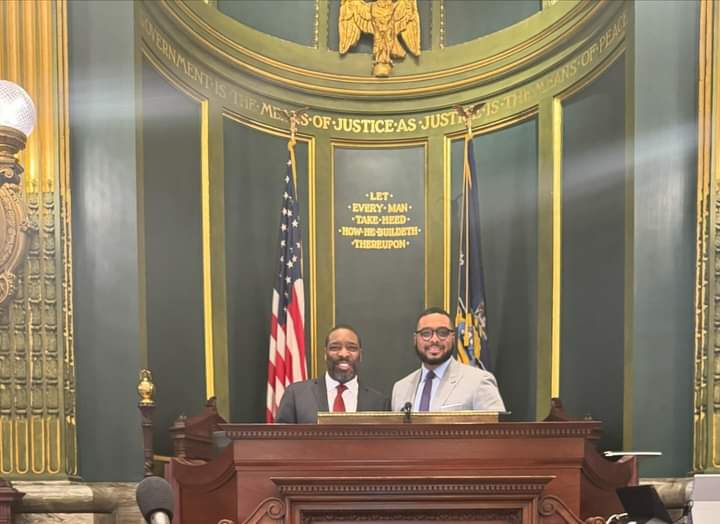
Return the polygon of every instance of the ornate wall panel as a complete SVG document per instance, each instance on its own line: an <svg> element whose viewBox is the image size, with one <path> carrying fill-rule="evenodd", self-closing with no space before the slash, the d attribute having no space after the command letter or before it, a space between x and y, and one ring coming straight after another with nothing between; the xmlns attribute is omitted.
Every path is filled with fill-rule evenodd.
<svg viewBox="0 0 720 524"><path fill-rule="evenodd" d="M430 198L425 189L428 176L426 164L427 152L425 143L377 143L370 145L351 143L333 143L333 256L334 262L332 283L336 322L354 325L361 335L364 351L362 369L371 371L365 382L381 391L390 391L399 373L407 373L417 365L416 357L408 345L417 312L423 310L426 296L424 262L428 255L426 247L427 215L426 200Z"/></svg>
<svg viewBox="0 0 720 524"><path fill-rule="evenodd" d="M537 187L531 212L537 229L536 250L523 278L528 282L537 282L534 301L524 308L533 308L531 346L520 357L532 363L534 392L524 383L513 395L528 404L518 411L533 417L546 414L550 397L559 390L561 218L562 203L558 190L562 160L562 114L556 110L560 99L578 86L592 81L624 53L629 7L623 2L544 2L542 10L518 23L477 39L443 48L443 1L430 2L429 18L421 13L421 23L430 29L430 45L418 57L396 61L388 78L373 78L371 56L364 52L342 55L328 48L328 36L337 20L326 16L332 3L319 0L318 47L302 46L258 32L221 13L214 5L197 2L141 2L137 10L137 42L143 54L161 73L207 101L210 115L232 114L249 125L272 134L288 128L285 110L310 108L301 119L299 131L314 144L309 170L315 174L305 182L310 187L307 262L310 273L307 310L313 375L324 371L321 354L322 336L336 320L333 243L337 241L333 210L338 203L332 188L333 143L355 148L392 143L399 148L408 143L426 143L426 178L425 255L422 261L424 303L455 307L450 275L456 262L451 248L453 220L451 197L457 189L450 180L453 168L452 142L461 137L465 126L453 106L486 101L472 124L478 139L534 118L537 159L529 173ZM205 327L213 331L215 361L239 348L229 347L225 336L233 320L228 318ZM217 201L231 166L211 162L209 177L210 201ZM228 370L215 369L215 381L221 412L236 412L229 404L240 401L217 383ZM208 143L222 143L223 124L210 118ZM224 253L229 240L220 234L210 237L211 253ZM210 296L228 288L224 273L212 275ZM270 149L256 152L267 162L283 163L285 159L269 156ZM225 295L212 304L214 312L226 310ZM269 297L256 307L269 308ZM258 343L251 350L266 352ZM265 373L260 367L250 373Z"/></svg>
<svg viewBox="0 0 720 524"><path fill-rule="evenodd" d="M493 369L501 388L506 405L512 406L513 416L520 420L534 419L536 386L535 353L537 322L538 263L537 259L538 245L537 217L538 213L538 129L537 114L523 116L515 125L500 128L476 137L474 144L477 167L481 231L483 235L483 263L487 276L486 284L488 304L493 304L492 312L488 311L488 338ZM450 253L458 252L459 232L459 218L461 210L464 139L453 139L451 149L452 190L451 241ZM452 262L450 291L454 293L457 289L457 265Z"/></svg>
<svg viewBox="0 0 720 524"><path fill-rule="evenodd" d="M77 461L75 417L75 379L73 345L71 256L70 249L70 205L67 140L66 5L64 1L30 2L9 0L0 4L0 28L5 37L5 44L0 52L0 77L11 80L23 86L33 99L37 108L38 122L20 159L25 168L23 185L31 217L39 228L32 239L28 256L18 280L16 297L0 308L0 475L11 477L66 478L77 474Z"/></svg>

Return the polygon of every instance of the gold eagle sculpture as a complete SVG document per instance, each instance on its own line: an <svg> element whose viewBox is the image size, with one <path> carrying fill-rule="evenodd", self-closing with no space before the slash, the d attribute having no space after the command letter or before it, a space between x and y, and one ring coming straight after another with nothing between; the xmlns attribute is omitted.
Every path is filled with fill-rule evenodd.
<svg viewBox="0 0 720 524"><path fill-rule="evenodd" d="M359 41L362 33L369 33L373 35L373 75L380 77L389 76L393 66L392 58L405 58L406 52L398 37L401 37L409 51L416 56L420 56L420 21L417 6L417 0L376 0L368 2L361 0L341 0L339 20L339 53L344 54Z"/></svg>

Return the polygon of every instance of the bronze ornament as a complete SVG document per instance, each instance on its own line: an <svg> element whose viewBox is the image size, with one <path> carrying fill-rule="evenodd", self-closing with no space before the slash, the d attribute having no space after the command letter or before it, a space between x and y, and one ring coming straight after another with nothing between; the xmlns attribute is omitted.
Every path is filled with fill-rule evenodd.
<svg viewBox="0 0 720 524"><path fill-rule="evenodd" d="M30 220L20 184L21 176L23 169L14 156L25 147L26 138L21 132L11 128L0 126L0 304L4 303L16 292L16 272L24 260L28 247L30 234L38 228Z"/></svg>

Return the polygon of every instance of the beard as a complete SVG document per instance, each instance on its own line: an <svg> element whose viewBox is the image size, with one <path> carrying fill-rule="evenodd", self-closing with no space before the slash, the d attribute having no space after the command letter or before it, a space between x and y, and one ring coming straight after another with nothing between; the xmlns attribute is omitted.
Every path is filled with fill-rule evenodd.
<svg viewBox="0 0 720 524"><path fill-rule="evenodd" d="M356 363L348 360L332 360L328 359L326 360L328 375L339 383L345 383L353 379L357 375ZM346 362L351 366L347 369L341 369L337 366L343 362Z"/></svg>
<svg viewBox="0 0 720 524"><path fill-rule="evenodd" d="M417 355L422 362L429 365L437 366L444 363L452 357L453 351L454 348L452 346L445 352L437 356L429 356L418 348L417 344L415 344L415 350Z"/></svg>

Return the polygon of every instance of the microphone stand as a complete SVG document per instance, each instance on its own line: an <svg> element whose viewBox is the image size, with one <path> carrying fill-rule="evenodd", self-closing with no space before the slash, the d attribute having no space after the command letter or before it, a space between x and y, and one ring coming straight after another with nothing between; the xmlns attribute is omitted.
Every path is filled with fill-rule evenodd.
<svg viewBox="0 0 720 524"><path fill-rule="evenodd" d="M401 413L402 411L405 415L404 422L407 423L411 423L412 407L412 403L410 402L406 402L404 406L401 409Z"/></svg>

